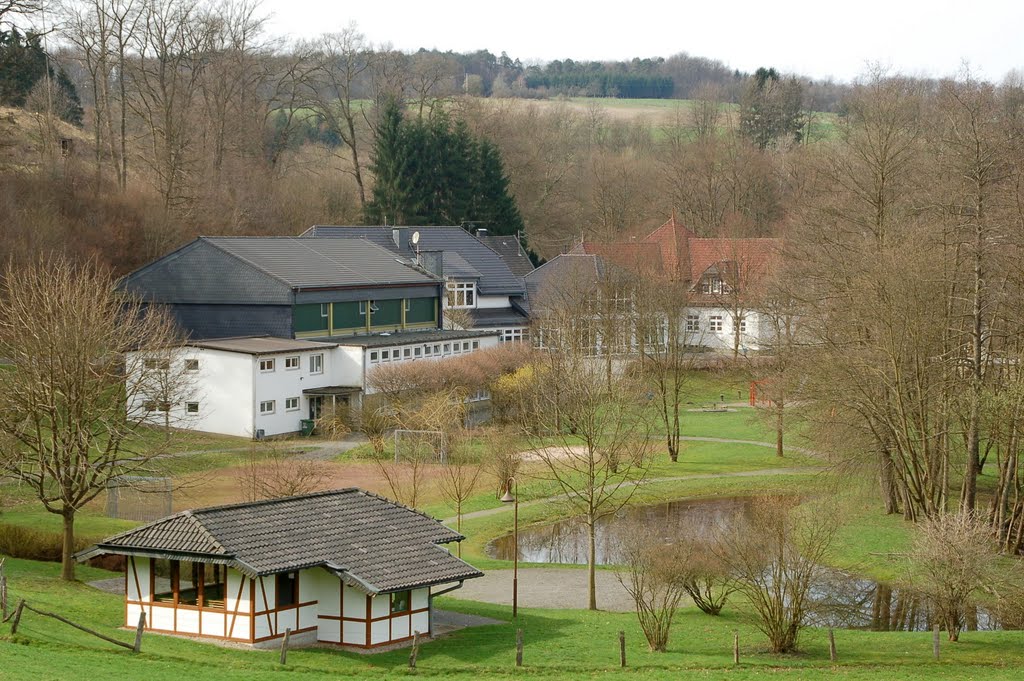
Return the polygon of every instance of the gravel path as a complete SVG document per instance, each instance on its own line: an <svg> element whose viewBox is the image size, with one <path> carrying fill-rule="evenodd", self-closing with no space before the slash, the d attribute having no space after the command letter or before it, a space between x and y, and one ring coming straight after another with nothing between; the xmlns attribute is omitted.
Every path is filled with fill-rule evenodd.
<svg viewBox="0 0 1024 681"><path fill-rule="evenodd" d="M584 609L587 605L587 569L533 568L520 568L518 583L518 602L521 607L563 609ZM488 570L483 577L467 580L462 588L447 594L451 598L484 602L511 606L513 570ZM603 610L622 612L633 611L633 603L628 594L610 570L597 570L595 574L598 607Z"/></svg>

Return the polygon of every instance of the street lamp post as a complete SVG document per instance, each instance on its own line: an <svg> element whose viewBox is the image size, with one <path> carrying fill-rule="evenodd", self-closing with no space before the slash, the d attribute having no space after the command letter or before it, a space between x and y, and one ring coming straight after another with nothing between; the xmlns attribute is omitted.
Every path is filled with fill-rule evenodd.
<svg viewBox="0 0 1024 681"><path fill-rule="evenodd" d="M505 492L501 498L502 503L514 503L514 530L513 535L514 551L513 549L514 559L512 607L513 618L517 618L518 575L518 485L517 481L514 477L510 477L506 482L506 487Z"/></svg>

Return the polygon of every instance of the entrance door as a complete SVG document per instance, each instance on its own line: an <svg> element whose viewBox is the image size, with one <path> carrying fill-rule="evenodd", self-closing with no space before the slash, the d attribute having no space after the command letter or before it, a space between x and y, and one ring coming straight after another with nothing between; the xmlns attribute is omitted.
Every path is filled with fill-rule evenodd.
<svg viewBox="0 0 1024 681"><path fill-rule="evenodd" d="M324 396L311 396L309 399L309 418L314 421L319 419L322 413Z"/></svg>

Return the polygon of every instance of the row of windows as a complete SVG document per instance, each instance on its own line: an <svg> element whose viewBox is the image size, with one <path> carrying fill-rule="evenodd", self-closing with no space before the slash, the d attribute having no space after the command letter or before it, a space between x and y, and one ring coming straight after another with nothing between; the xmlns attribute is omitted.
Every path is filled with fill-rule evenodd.
<svg viewBox="0 0 1024 681"><path fill-rule="evenodd" d="M260 411L261 415L265 415L274 414L276 411L276 400L266 400L260 402ZM289 397L284 399L285 405L285 411L288 412L298 411L300 407L300 397Z"/></svg>
<svg viewBox="0 0 1024 681"><path fill-rule="evenodd" d="M309 356L309 373L314 374L318 374L323 373L323 354L315 354ZM263 373L270 373L276 371L276 358L261 358L259 361L259 370ZM300 356L284 357L284 368L289 371L300 369Z"/></svg>
<svg viewBox="0 0 1024 681"><path fill-rule="evenodd" d="M724 329L724 317L721 315L710 315L708 321L708 330L712 332L722 332ZM687 315L685 328L687 332L700 332L700 317L697 315ZM739 319L739 333L747 333L747 319Z"/></svg>
<svg viewBox="0 0 1024 681"><path fill-rule="evenodd" d="M157 359L149 358L144 360L144 369L149 370L169 371L171 362L167 359ZM190 358L183 360L183 367L186 372L195 372L199 370L199 359Z"/></svg>
<svg viewBox="0 0 1024 681"><path fill-rule="evenodd" d="M443 343L370 351L370 364L427 358L443 357L470 352L479 348L480 342L475 340L450 343Z"/></svg>
<svg viewBox="0 0 1024 681"><path fill-rule="evenodd" d="M499 342L521 342L529 338L528 329L520 327L499 330Z"/></svg>

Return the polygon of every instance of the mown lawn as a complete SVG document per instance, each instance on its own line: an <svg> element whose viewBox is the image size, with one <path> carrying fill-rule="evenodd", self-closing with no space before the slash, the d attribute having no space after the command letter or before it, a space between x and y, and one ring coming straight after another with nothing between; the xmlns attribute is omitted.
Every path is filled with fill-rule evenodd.
<svg viewBox="0 0 1024 681"><path fill-rule="evenodd" d="M1 677L15 681L43 681L74 678L120 678L156 681L261 679L392 678L411 676L460 679L509 678L575 679L611 676L650 679L711 678L860 679L1013 679L1024 662L1024 632L966 632L958 644L944 644L940 663L931 658L931 636L927 633L835 631L839 663L829 663L825 631L809 630L802 637L800 654L780 657L766 652L764 641L745 612L728 606L721 617L713 618L687 607L678 616L667 653L649 653L633 614L560 610L521 609L518 623L511 622L509 608L442 598L437 606L498 619L501 624L463 630L421 646L416 673L407 670L408 649L366 656L330 648L298 649L290 651L286 668L279 665L277 651L243 650L155 634L144 635L142 653L137 656L57 622L26 611L17 635L11 638L9 624L0 625ZM100 592L83 584L59 582L57 565L11 560L6 564L13 594L44 610L55 611L127 642L133 633L122 629L123 603L121 597ZM524 630L524 668L514 669L515 629ZM628 668L618 668L617 631L626 633ZM741 666L732 665L733 631L740 635ZM80 574L85 579L108 577L111 573L83 568Z"/></svg>

